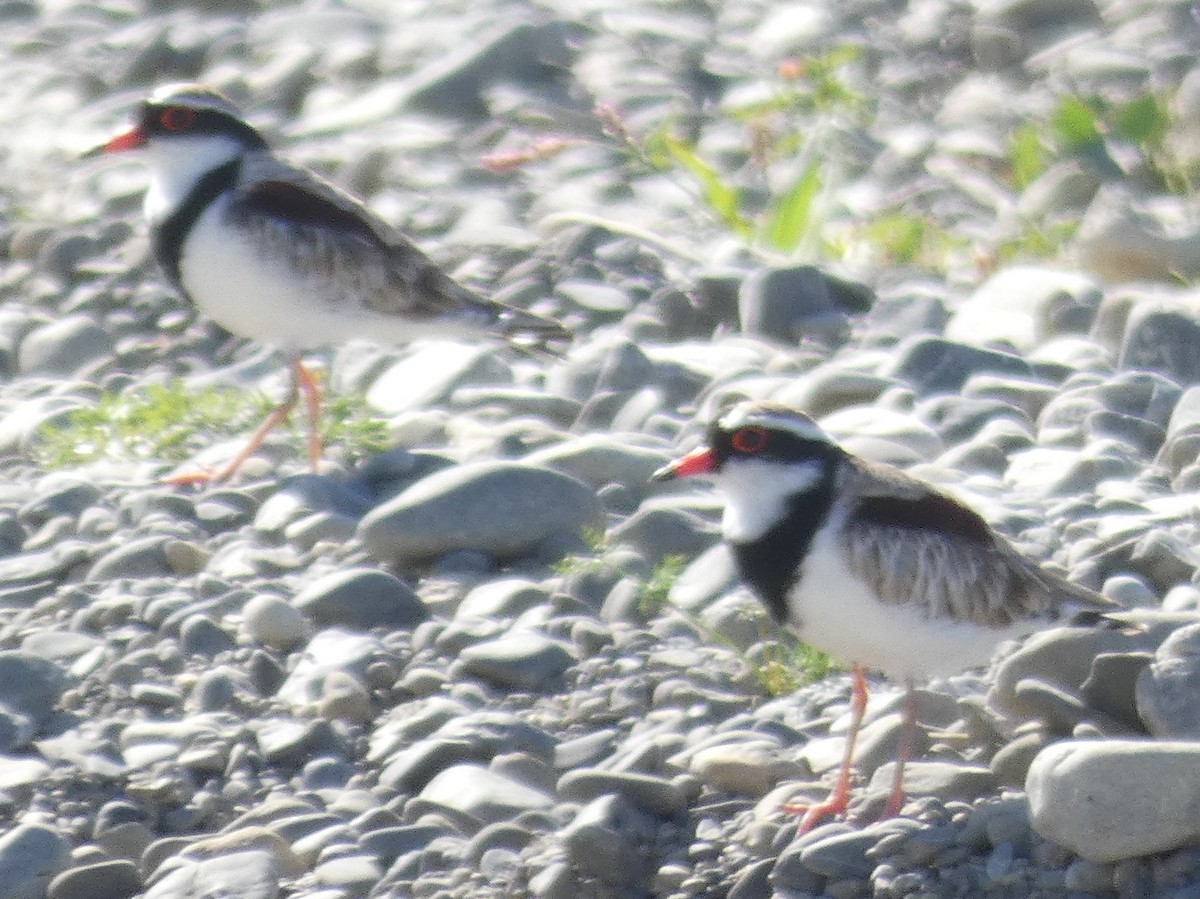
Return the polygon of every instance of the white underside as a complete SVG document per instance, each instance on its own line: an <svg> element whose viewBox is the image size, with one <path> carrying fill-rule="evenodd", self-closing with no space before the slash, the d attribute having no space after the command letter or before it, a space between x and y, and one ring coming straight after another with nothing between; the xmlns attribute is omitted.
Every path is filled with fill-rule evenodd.
<svg viewBox="0 0 1200 899"><path fill-rule="evenodd" d="M285 260L271 257L224 217L228 199L220 196L197 219L184 244L180 262L180 275L184 288L203 313L234 334L293 351L340 343L357 337L394 345L425 337L453 337L466 332L443 320L415 322L406 316L385 314L367 306L349 285L331 285L328 279L310 276ZM183 202L198 180L211 170L245 152L236 142L222 136L201 136L183 140L176 136L169 140L154 141L148 149L151 179L143 208L150 223L161 223Z"/></svg>
<svg viewBox="0 0 1200 899"><path fill-rule="evenodd" d="M804 641L845 662L858 662L898 682L946 676L986 664L1001 642L1026 635L1036 627L1036 622L1021 622L1000 630L942 618L930 619L915 604L885 604L847 568L833 528L820 531L803 566L798 584L787 599L791 620L800 622L797 632Z"/></svg>
<svg viewBox="0 0 1200 899"><path fill-rule="evenodd" d="M235 334L294 350L340 343L357 337L387 343L400 343L428 336L454 336L445 322L414 322L406 318L372 311L350 292L340 294L322 279L305 277L305 273L261 253L253 243L240 239L237 230L222 218L227 200L219 198L199 217L186 241L181 260L181 280L190 297L207 316Z"/></svg>

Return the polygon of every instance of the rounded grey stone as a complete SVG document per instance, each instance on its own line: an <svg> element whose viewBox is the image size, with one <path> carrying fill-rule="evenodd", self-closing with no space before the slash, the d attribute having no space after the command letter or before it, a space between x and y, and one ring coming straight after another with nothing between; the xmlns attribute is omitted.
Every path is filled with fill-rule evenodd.
<svg viewBox="0 0 1200 899"><path fill-rule="evenodd" d="M180 865L164 875L143 895L143 899L177 899L181 896L236 896L240 899L275 899L279 894L281 877L280 864L273 853L263 849L249 849L231 852L200 860L183 859Z"/></svg>
<svg viewBox="0 0 1200 899"><path fill-rule="evenodd" d="M633 299L624 291L605 283L573 279L559 282L556 286L556 292L588 311L606 314L620 314L630 311L633 307Z"/></svg>
<svg viewBox="0 0 1200 899"><path fill-rule="evenodd" d="M114 346L112 337L88 316L72 315L36 328L22 340L18 353L18 366L21 373L62 376L74 374L92 363L111 356Z"/></svg>
<svg viewBox="0 0 1200 899"><path fill-rule="evenodd" d="M645 811L666 818L672 818L684 810L686 797L670 779L654 775L629 772L582 768L569 771L560 778L557 785L557 793L566 799L587 802L609 793L619 794Z"/></svg>
<svg viewBox="0 0 1200 899"><path fill-rule="evenodd" d="M1053 334L1065 330L1086 331L1103 295L1096 282L1085 276L1053 269L1030 266L1010 266L995 273L957 308L946 328L946 338L982 346L1006 343L1026 352Z"/></svg>
<svg viewBox="0 0 1200 899"><path fill-rule="evenodd" d="M55 662L34 654L19 650L0 651L0 707L25 717L35 727L52 715L57 704L68 684L67 672Z"/></svg>
<svg viewBox="0 0 1200 899"><path fill-rule="evenodd" d="M805 867L812 871L834 880L856 879L868 877L876 864L865 853L879 840L878 834L865 831L845 833L837 833L806 843L801 852L801 860Z"/></svg>
<svg viewBox="0 0 1200 899"><path fill-rule="evenodd" d="M1071 740L1053 744L1040 753L1029 770L1026 785L1033 826L1040 835L1095 863L1110 863L1193 844L1200 836L1200 744L1192 742L1141 740Z"/></svg>
<svg viewBox="0 0 1200 899"><path fill-rule="evenodd" d="M175 575L165 551L165 546L171 538L164 536L149 536L132 540L117 547L97 560L87 574L87 581L101 582L121 578L145 578Z"/></svg>
<svg viewBox="0 0 1200 899"><path fill-rule="evenodd" d="M568 826L563 830L561 838L568 857L576 869L605 883L630 886L640 883L648 876L650 868L649 844L656 828L654 819L639 810L618 794L607 794L599 797L582 807Z"/></svg>
<svg viewBox="0 0 1200 899"><path fill-rule="evenodd" d="M992 758L989 766L1000 784L1015 787L1023 787L1030 766L1038 753L1052 742L1051 738L1043 729L1030 733L1022 734L1001 747Z"/></svg>
<svg viewBox="0 0 1200 899"><path fill-rule="evenodd" d="M464 763L486 761L489 753L483 748L468 739L434 737L419 740L390 756L379 777L381 783L390 788L405 792L418 792L442 770Z"/></svg>
<svg viewBox="0 0 1200 899"><path fill-rule="evenodd" d="M180 631L180 648L185 654L206 656L210 658L221 652L232 649L235 645L234 639L207 616L202 614L193 614L184 621Z"/></svg>
<svg viewBox="0 0 1200 899"><path fill-rule="evenodd" d="M1181 384L1193 384L1200 380L1200 326L1191 312L1180 309L1165 308L1152 303L1141 303L1134 306L1127 324L1118 360L1119 367L1129 369L1145 369L1166 375Z"/></svg>
<svg viewBox="0 0 1200 899"><path fill-rule="evenodd" d="M770 880L770 876L774 863L774 859L767 858L757 860L737 873L727 895L727 899L769 899L773 894Z"/></svg>
<svg viewBox="0 0 1200 899"><path fill-rule="evenodd" d="M1088 677L1081 686L1080 695L1089 707L1096 709L1127 725L1131 731L1140 730L1141 724L1135 694L1138 677L1154 657L1150 652L1130 652L1126 653L1101 653L1094 659Z"/></svg>
<svg viewBox="0 0 1200 899"><path fill-rule="evenodd" d="M51 880L69 864L69 842L57 829L41 824L20 824L0 837L0 879L6 899L44 899Z"/></svg>
<svg viewBox="0 0 1200 899"><path fill-rule="evenodd" d="M528 464L548 467L564 473L598 489L610 484L621 484L636 487L646 485L654 471L670 461L670 453L614 440L608 435L589 435L560 442L529 454L524 460Z"/></svg>
<svg viewBox="0 0 1200 899"><path fill-rule="evenodd" d="M381 627L410 629L428 618L428 609L411 588L398 578L386 572L365 568L351 568L326 575L305 588L292 599L293 606L320 627L339 626L355 630L368 630L374 627Z"/></svg>
<svg viewBox="0 0 1200 899"><path fill-rule="evenodd" d="M658 564L664 557L676 555L693 558L719 540L719 527L683 510L666 507L651 507L638 510L609 533L611 544L632 547L652 564Z"/></svg>
<svg viewBox="0 0 1200 899"><path fill-rule="evenodd" d="M497 686L512 689L536 691L545 688L563 673L576 660L568 645L535 632L512 632L498 638L468 646L460 652L455 668L463 674L484 679Z"/></svg>
<svg viewBox="0 0 1200 899"><path fill-rule="evenodd" d="M281 650L289 650L308 636L309 627L300 611L292 604L273 594L258 594L250 599L243 608L244 627L251 638L267 646Z"/></svg>
<svg viewBox="0 0 1200 899"><path fill-rule="evenodd" d="M458 466L430 475L366 515L360 525L360 535L372 557L405 566L458 550L481 550L501 559L519 558L536 550L538 546L556 535L599 527L603 522L601 505L593 490L577 480L549 469L511 462L482 462Z"/></svg>
<svg viewBox="0 0 1200 899"><path fill-rule="evenodd" d="M1153 660L1138 669L1136 677L1136 697L1137 711L1150 733L1157 737L1169 739L1195 739L1200 737L1200 623L1179 628L1165 640L1154 653Z"/></svg>
<svg viewBox="0 0 1200 899"><path fill-rule="evenodd" d="M514 617L547 601L550 597L546 590L532 581L521 578L504 578L483 583L472 589L457 607L456 616L466 618L472 617L493 618Z"/></svg>
<svg viewBox="0 0 1200 899"><path fill-rule="evenodd" d="M513 377L509 366L491 347L446 341L438 341L419 345L377 378L367 392L367 401L374 408L389 414L397 414L405 411L427 409L445 401L459 386L510 383Z"/></svg>
<svg viewBox="0 0 1200 899"><path fill-rule="evenodd" d="M137 866L132 861L117 859L76 866L61 873L50 882L46 894L46 899L128 899L142 890L142 879Z"/></svg>
<svg viewBox="0 0 1200 899"><path fill-rule="evenodd" d="M945 801L954 800L972 801L991 791L996 786L996 778L991 769L973 764L947 761L918 759L907 763L904 774L904 789L908 796L935 796ZM894 775L896 762L890 762L877 768L868 787L869 801L886 800Z"/></svg>
<svg viewBox="0 0 1200 899"><path fill-rule="evenodd" d="M903 343L896 351L896 360L887 375L905 380L922 393L957 393L973 373L988 372L1029 377L1033 373L1028 363L1015 354L957 343L939 337L919 336Z"/></svg>
<svg viewBox="0 0 1200 899"><path fill-rule="evenodd" d="M758 270L744 280L738 295L739 320L743 333L767 337L792 344L806 333L835 338L843 337L849 326L847 313L867 311L873 302L873 294L867 286L838 279L813 266L805 265L785 268Z"/></svg>
<svg viewBox="0 0 1200 899"><path fill-rule="evenodd" d="M511 819L523 811L549 809L554 803L550 795L490 771L476 764L463 763L450 766L437 774L420 792L421 799L473 816L488 823Z"/></svg>

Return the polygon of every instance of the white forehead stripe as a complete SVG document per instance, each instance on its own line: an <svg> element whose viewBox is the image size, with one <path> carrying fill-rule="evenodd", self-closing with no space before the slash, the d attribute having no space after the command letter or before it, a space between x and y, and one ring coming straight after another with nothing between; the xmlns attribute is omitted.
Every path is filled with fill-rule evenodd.
<svg viewBox="0 0 1200 899"><path fill-rule="evenodd" d="M203 86L186 84L170 84L159 88L150 95L151 102L181 104L197 108L214 109L239 118L242 114L233 103L223 96Z"/></svg>
<svg viewBox="0 0 1200 899"><path fill-rule="evenodd" d="M789 432L803 439L832 443L831 438L809 417L797 411L773 408L751 403L743 403L736 406L718 420L718 426L725 431L732 431L748 425Z"/></svg>

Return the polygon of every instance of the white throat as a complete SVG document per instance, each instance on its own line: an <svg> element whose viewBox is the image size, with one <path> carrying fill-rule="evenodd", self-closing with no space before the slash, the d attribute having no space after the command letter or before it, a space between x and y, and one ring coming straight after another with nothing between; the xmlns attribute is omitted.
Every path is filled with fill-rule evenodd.
<svg viewBox="0 0 1200 899"><path fill-rule="evenodd" d="M817 460L790 465L746 459L737 459L728 461L714 481L717 488L725 497L726 504L722 522L723 535L728 541L742 543L756 541L786 515L786 503L794 494L807 492L823 478L823 463Z"/></svg>
<svg viewBox="0 0 1200 899"><path fill-rule="evenodd" d="M144 205L144 215L153 224L161 223L177 210L194 186L209 172L245 153L247 148L229 136L206 135L193 137L172 136L169 140L154 141L146 148L147 162L151 175Z"/></svg>

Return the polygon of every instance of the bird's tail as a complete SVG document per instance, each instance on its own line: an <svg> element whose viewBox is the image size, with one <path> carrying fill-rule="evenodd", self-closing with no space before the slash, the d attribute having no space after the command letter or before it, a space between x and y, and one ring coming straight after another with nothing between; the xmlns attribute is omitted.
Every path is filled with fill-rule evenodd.
<svg viewBox="0 0 1200 899"><path fill-rule="evenodd" d="M560 323L552 319L512 307L503 307L496 316L495 321L498 329L514 346L537 354L545 353L555 357L560 356L572 337L571 332Z"/></svg>

